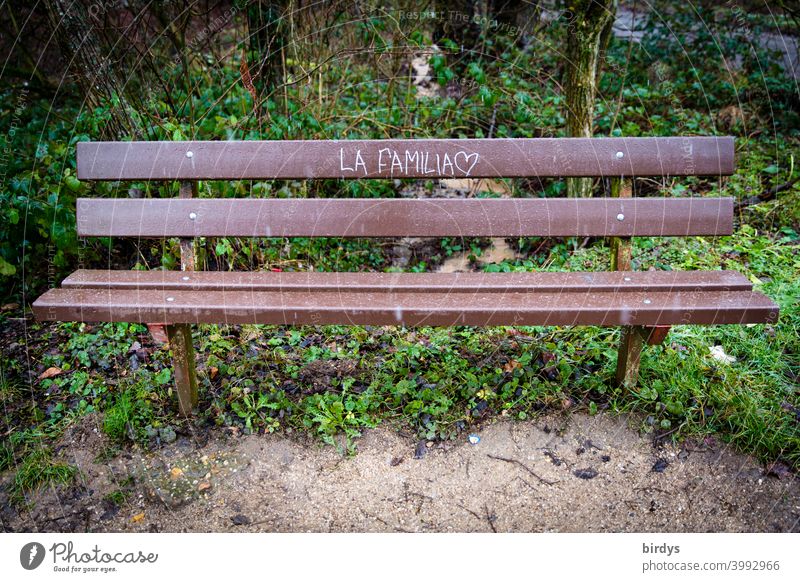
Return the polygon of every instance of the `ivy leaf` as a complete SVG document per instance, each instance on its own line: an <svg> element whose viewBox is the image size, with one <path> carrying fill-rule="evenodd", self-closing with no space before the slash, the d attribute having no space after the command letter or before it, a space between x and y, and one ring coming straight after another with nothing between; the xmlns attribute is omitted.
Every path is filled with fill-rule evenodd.
<svg viewBox="0 0 800 582"><path fill-rule="evenodd" d="M172 376L170 368L163 368L160 372L155 375L155 380L158 385L165 385L170 381Z"/></svg>
<svg viewBox="0 0 800 582"><path fill-rule="evenodd" d="M74 192L79 190L81 184L79 180L74 176L70 175L65 177L64 181L69 189Z"/></svg>
<svg viewBox="0 0 800 582"><path fill-rule="evenodd" d="M0 275L5 276L13 276L16 272L16 267L6 261L0 256Z"/></svg>

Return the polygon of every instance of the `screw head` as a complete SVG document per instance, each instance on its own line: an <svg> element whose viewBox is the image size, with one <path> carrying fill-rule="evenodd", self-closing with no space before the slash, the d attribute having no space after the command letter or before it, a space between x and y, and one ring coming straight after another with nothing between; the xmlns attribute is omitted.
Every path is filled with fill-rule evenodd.
<svg viewBox="0 0 800 582"><path fill-rule="evenodd" d="M174 297L167 297L166 300L168 302L172 302L174 301Z"/></svg>
<svg viewBox="0 0 800 582"><path fill-rule="evenodd" d="M628 282L632 280L631 279L630 277L624 277L624 281Z"/></svg>
<svg viewBox="0 0 800 582"><path fill-rule="evenodd" d="M625 217L623 213L619 213L616 217L617 220L619 221L623 221Z"/></svg>
<svg viewBox="0 0 800 582"><path fill-rule="evenodd" d="M643 303L646 304L651 304L651 300L649 299L644 299Z"/></svg>
<svg viewBox="0 0 800 582"><path fill-rule="evenodd" d="M190 220L195 220L197 218L197 214L194 212L190 212L189 216Z"/></svg>
<svg viewBox="0 0 800 582"><path fill-rule="evenodd" d="M192 158L193 156L193 152L191 151L187 151L185 155L186 155L187 158Z"/></svg>
<svg viewBox="0 0 800 582"><path fill-rule="evenodd" d="M617 159L621 159L624 157L624 153L622 151L618 151L617 153L616 151L616 157Z"/></svg>
<svg viewBox="0 0 800 582"><path fill-rule="evenodd" d="M184 281L189 281L190 279L190 277L188 276L183 276L182 279Z"/></svg>

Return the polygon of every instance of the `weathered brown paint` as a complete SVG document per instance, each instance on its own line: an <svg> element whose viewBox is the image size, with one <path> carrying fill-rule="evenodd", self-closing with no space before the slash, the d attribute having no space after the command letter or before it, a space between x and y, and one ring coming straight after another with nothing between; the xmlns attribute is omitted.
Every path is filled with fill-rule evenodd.
<svg viewBox="0 0 800 582"><path fill-rule="evenodd" d="M310 272L279 272L201 271L190 273L179 271L132 271L78 270L67 277L62 283L63 288L97 288L153 290L238 291L336 291L349 292L420 292L439 293L462 292L499 293L508 292L547 293L592 291L606 292L660 291L750 291L753 285L748 278L735 271L551 272L501 273L470 272L458 273Z"/></svg>
<svg viewBox="0 0 800 582"><path fill-rule="evenodd" d="M658 325L660 326L643 327L642 332L643 338L648 345L661 345L665 340L671 328L669 325Z"/></svg>
<svg viewBox="0 0 800 582"><path fill-rule="evenodd" d="M734 169L734 141L732 137L634 137L628 138L559 138L364 140L131 142L80 142L77 149L78 178L82 180L152 180L366 178L515 177L597 176L729 175Z"/></svg>
<svg viewBox="0 0 800 582"><path fill-rule="evenodd" d="M221 236L266 237L316 237L485 236L489 237L548 236L660 236L727 235L733 232L733 198L654 198L626 199L599 198L595 199L469 199L465 200L349 199L78 199L78 235L83 236L178 237Z"/></svg>
<svg viewBox="0 0 800 582"><path fill-rule="evenodd" d="M288 292L140 290L130 289L55 289L47 292L34 303L34 311L38 318L53 320L252 324L286 324L459 325L605 325L739 324L773 321L778 313L775 304L761 293L751 291L673 292L623 292L501 293L455 292L450 293L396 292L292 291Z"/></svg>
<svg viewBox="0 0 800 582"><path fill-rule="evenodd" d="M190 416L198 403L198 393L194 350L192 340L191 326L184 324L166 325L173 362L173 372L179 404L179 411L186 416Z"/></svg>
<svg viewBox="0 0 800 582"><path fill-rule="evenodd" d="M639 326L623 326L621 329L621 336L616 369L616 380L618 385L626 389L632 389L637 383L641 353L644 341Z"/></svg>

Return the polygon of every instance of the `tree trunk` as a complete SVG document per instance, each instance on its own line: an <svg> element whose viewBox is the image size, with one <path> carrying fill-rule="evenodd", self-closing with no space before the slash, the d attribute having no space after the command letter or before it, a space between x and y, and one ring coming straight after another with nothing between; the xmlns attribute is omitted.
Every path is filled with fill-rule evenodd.
<svg viewBox="0 0 800 582"><path fill-rule="evenodd" d="M72 75L76 78L88 105L92 107L107 106L110 113L110 120L103 125L103 138L117 140L125 137L141 135L139 125L130 114L132 110L123 90L125 83L109 55L103 55L102 45L90 18L87 8L81 0L52 0L46 3L52 32L57 39L64 58L72 70Z"/></svg>
<svg viewBox="0 0 800 582"><path fill-rule="evenodd" d="M249 53L248 57L251 67L252 80L260 99L264 99L276 86L283 82L282 75L282 52L285 46L284 38L286 29L284 18L288 11L284 1L264 0L258 0L248 5L246 15L247 16Z"/></svg>
<svg viewBox="0 0 800 582"><path fill-rule="evenodd" d="M618 0L567 0L565 16L568 20L567 35L565 89L567 134L570 137L591 137L593 133L594 104L599 68L600 54L605 48L602 44L608 42ZM567 192L570 197L591 197L593 180L589 178L576 178L567 180Z"/></svg>

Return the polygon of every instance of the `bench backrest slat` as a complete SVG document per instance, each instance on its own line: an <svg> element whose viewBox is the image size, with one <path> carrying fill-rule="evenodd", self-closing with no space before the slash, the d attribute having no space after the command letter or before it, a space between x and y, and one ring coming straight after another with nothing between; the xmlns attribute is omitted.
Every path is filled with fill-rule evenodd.
<svg viewBox="0 0 800 582"><path fill-rule="evenodd" d="M165 180L363 178L530 177L728 175L734 172L734 139L730 137L650 137L646 138L563 138L368 140L133 142L78 142L77 164L78 178L84 180Z"/></svg>
<svg viewBox="0 0 800 582"><path fill-rule="evenodd" d="M474 236L497 237L537 236L663 236L730 235L733 228L733 198L627 198L559 199L164 199L82 199L77 204L77 229L80 236L179 237L215 236L266 237L452 237Z"/></svg>

